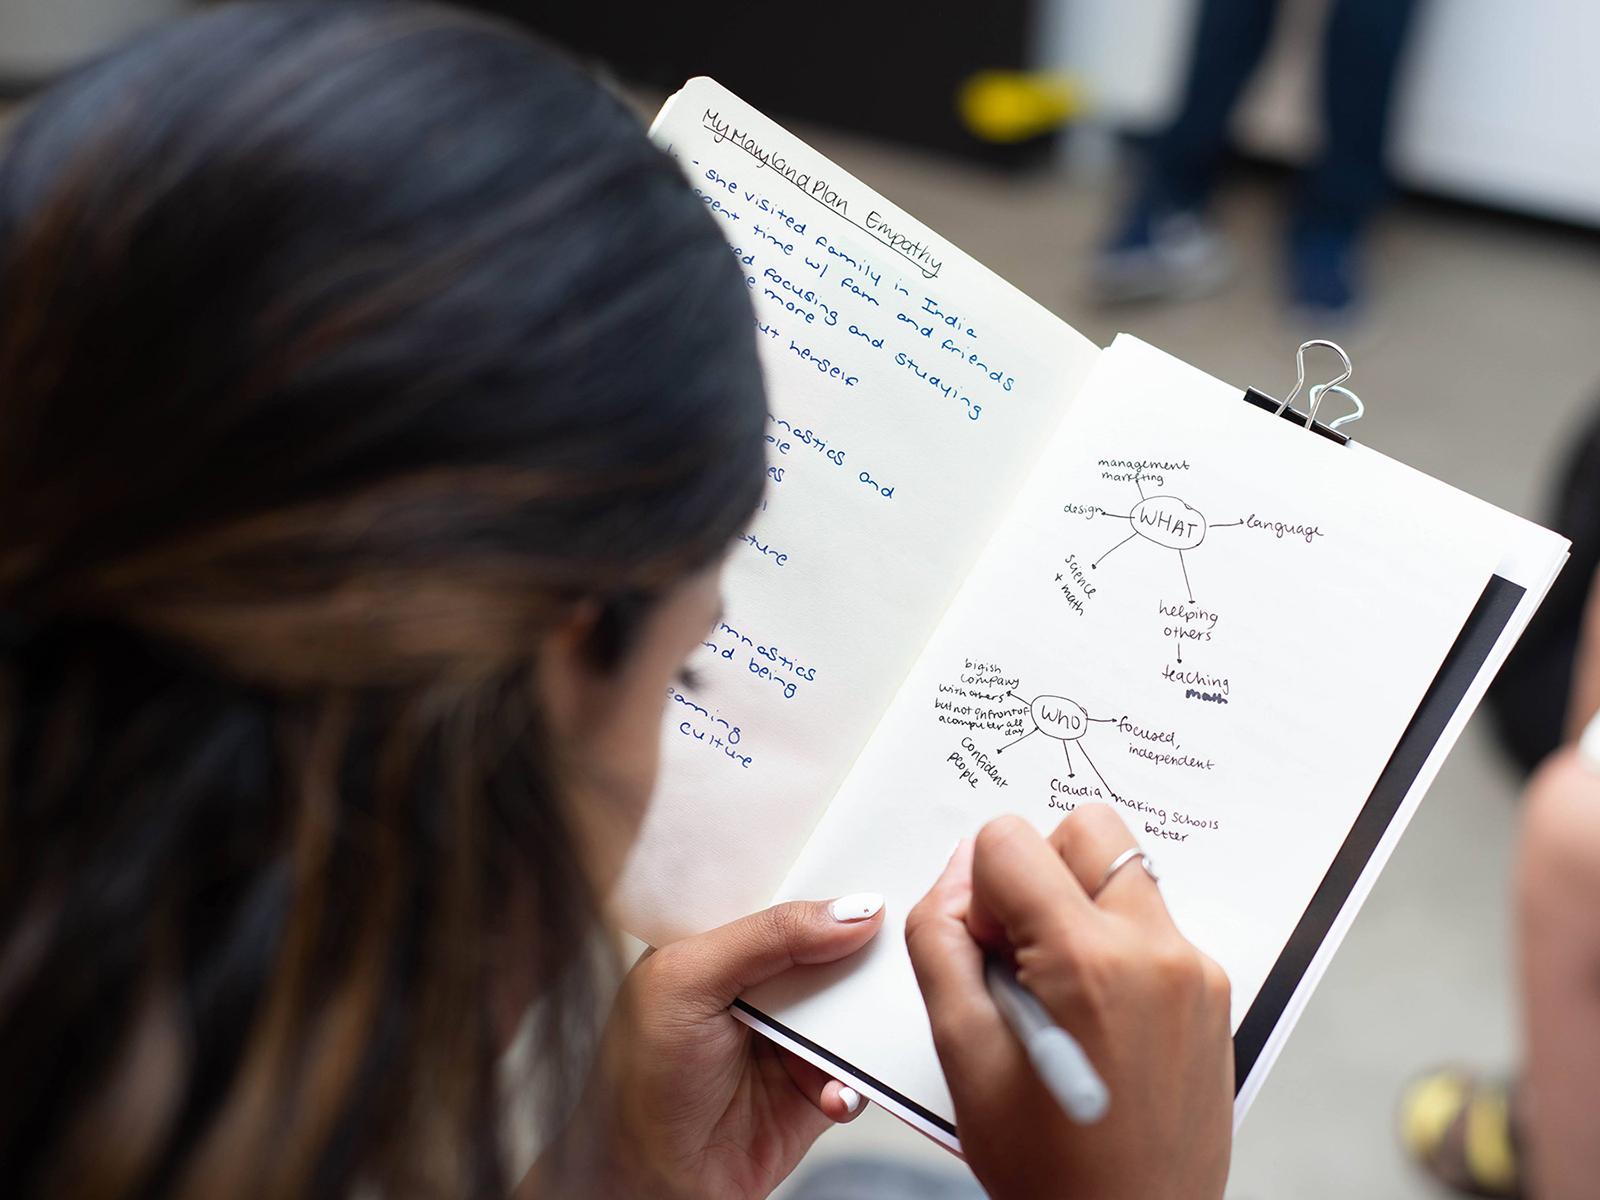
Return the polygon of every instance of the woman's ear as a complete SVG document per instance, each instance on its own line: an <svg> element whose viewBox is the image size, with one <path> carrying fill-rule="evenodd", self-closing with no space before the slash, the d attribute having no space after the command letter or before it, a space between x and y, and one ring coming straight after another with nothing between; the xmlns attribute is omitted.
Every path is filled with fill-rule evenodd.
<svg viewBox="0 0 1600 1200"><path fill-rule="evenodd" d="M597 663L593 651L594 638L602 619L601 605L592 598L577 601L563 621L544 635L538 649L542 704L550 732L563 740L572 737L585 727L592 728L610 698L615 683Z"/></svg>

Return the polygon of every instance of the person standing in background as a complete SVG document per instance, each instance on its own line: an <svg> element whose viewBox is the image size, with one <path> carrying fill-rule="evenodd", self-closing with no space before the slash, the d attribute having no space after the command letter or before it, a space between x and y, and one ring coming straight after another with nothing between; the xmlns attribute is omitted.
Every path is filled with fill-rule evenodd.
<svg viewBox="0 0 1600 1200"><path fill-rule="evenodd" d="M1206 220L1205 210L1227 147L1229 120L1241 93L1261 60L1280 6L1279 0L1202 0L1189 77L1177 116L1151 143L1134 200L1092 266L1095 290L1106 301L1173 299L1200 296L1220 287L1230 275L1230 258L1224 242ZM1348 312L1358 297L1357 259L1361 232L1387 191L1384 143L1397 66L1416 5L1415 0L1334 0L1325 33L1320 98L1324 137L1320 154L1303 178L1291 220L1288 241L1288 285L1292 302L1324 315Z"/></svg>

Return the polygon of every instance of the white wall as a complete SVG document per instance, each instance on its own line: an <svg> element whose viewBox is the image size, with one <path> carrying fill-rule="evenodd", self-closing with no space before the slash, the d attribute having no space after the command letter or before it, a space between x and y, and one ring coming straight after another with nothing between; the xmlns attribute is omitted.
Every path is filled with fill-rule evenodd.
<svg viewBox="0 0 1600 1200"><path fill-rule="evenodd" d="M1600 1L1595 0L1422 0L1398 96L1391 154L1398 179L1417 188L1534 213L1600 225ZM1185 71L1197 0L1047 0L1040 63L1071 69L1086 78L1102 120L1119 127L1149 128L1169 114ZM1266 65L1242 106L1237 128L1246 147L1277 157L1301 159L1315 148L1317 134L1311 97L1319 53L1317 33L1328 0L1290 0Z"/></svg>

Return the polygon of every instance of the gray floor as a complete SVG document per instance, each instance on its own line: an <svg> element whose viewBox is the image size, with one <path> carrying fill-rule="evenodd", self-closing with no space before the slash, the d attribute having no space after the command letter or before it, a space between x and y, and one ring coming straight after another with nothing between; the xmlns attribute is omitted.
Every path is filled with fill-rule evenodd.
<svg viewBox="0 0 1600 1200"><path fill-rule="evenodd" d="M1368 415L1354 432L1370 445L1517 512L1540 516L1562 440L1600 388L1600 237L1405 203L1387 215L1372 244L1370 309L1360 321L1334 331L1307 327L1285 312L1278 287L1280 195L1261 181L1238 185L1222 197L1218 216L1240 253L1240 278L1219 298L1175 307L1100 311L1087 302L1082 269L1106 216L1110 190L1044 177L1022 182L837 135L808 130L817 147L1102 344L1119 330L1130 331L1230 381L1279 393L1293 381L1293 347L1307 336L1332 335L1351 352ZM1393 1135L1393 1104L1401 1083L1422 1066L1448 1059L1510 1065L1516 1044L1506 879L1515 829L1516 779L1500 760L1481 720L1469 728L1365 908L1238 1136L1230 1194L1239 1200L1422 1197L1435 1193L1407 1167ZM812 1159L874 1151L960 1166L877 1109L821 1141Z"/></svg>

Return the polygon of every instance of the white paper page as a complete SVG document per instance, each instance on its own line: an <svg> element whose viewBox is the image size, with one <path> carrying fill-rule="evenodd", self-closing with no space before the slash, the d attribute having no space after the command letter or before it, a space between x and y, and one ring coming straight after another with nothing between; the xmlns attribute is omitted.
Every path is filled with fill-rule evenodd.
<svg viewBox="0 0 1600 1200"><path fill-rule="evenodd" d="M1103 355L1055 438L780 891L787 897L876 888L889 896L888 927L864 952L839 967L800 971L747 997L753 1006L947 1121L953 1117L903 943L902 918L939 872L954 842L997 814L1016 811L1047 831L1078 803L1111 800L1156 862L1167 901L1182 930L1229 971L1236 1029L1482 590L1503 549L1472 516L1478 502L1377 454L1356 453L1243 403L1240 391L1125 335Z"/></svg>
<svg viewBox="0 0 1600 1200"><path fill-rule="evenodd" d="M728 238L750 288L769 391L769 484L762 512L727 562L724 622L690 664L702 685L669 696L661 784L619 891L618 909L625 928L656 944L739 916L768 902L1100 350L1055 317L709 79L692 79L663 109L651 134L681 165Z"/></svg>

